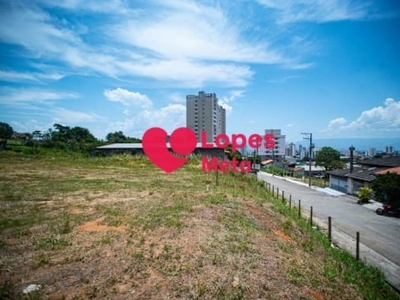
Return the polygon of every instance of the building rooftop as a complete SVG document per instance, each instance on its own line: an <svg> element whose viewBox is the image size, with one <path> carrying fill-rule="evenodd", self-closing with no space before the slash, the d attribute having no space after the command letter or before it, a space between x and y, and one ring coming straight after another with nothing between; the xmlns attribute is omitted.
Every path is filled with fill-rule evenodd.
<svg viewBox="0 0 400 300"><path fill-rule="evenodd" d="M347 177L364 181L369 181L367 182L373 181L376 177L377 172L378 172L384 169L375 167L367 168L363 168L355 167L351 173L350 174L350 169L346 169L336 170L329 172L329 174L340 177Z"/></svg>
<svg viewBox="0 0 400 300"><path fill-rule="evenodd" d="M96 149L102 150L113 149L143 149L142 143L115 143L113 144L105 145L97 147ZM197 143L196 145L196 149L200 149L205 147L202 147L202 143ZM171 148L170 143L166 143L167 148ZM214 142L213 147L214 148L219 148Z"/></svg>
<svg viewBox="0 0 400 300"><path fill-rule="evenodd" d="M391 156L393 157L379 158L373 158L369 159L359 162L359 164L370 166L385 167L396 167L400 166L400 156Z"/></svg>
<svg viewBox="0 0 400 300"><path fill-rule="evenodd" d="M400 175L400 165L399 167L387 168L389 169L384 169L375 173L376 174L378 175L390 173L394 173Z"/></svg>

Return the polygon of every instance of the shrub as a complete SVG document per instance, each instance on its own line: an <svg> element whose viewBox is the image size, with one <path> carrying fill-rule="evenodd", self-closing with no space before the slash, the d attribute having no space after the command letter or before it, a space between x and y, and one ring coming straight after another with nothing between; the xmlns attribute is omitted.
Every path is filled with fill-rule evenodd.
<svg viewBox="0 0 400 300"><path fill-rule="evenodd" d="M373 191L373 190L367 187L362 187L358 189L357 194L357 195L359 199L358 203L368 203L368 202L372 195Z"/></svg>

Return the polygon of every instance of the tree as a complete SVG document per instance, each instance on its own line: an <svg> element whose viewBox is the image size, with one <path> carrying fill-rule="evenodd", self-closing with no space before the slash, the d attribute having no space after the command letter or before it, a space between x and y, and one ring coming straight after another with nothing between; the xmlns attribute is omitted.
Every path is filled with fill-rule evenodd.
<svg viewBox="0 0 400 300"><path fill-rule="evenodd" d="M32 138L35 140L41 140L43 136L40 130L36 130L32 132Z"/></svg>
<svg viewBox="0 0 400 300"><path fill-rule="evenodd" d="M78 127L73 127L69 132L69 136L71 140L78 142L92 143L97 141L97 140L87 128L80 127L76 126Z"/></svg>
<svg viewBox="0 0 400 300"><path fill-rule="evenodd" d="M52 135L51 140L54 142L58 142L67 143L70 139L70 130L71 130L69 126L64 126L60 124L54 124L55 131L52 131Z"/></svg>
<svg viewBox="0 0 400 300"><path fill-rule="evenodd" d="M123 143L127 141L127 137L124 135L122 131L118 131L111 133L111 132L107 134L106 139L107 142L112 143Z"/></svg>
<svg viewBox="0 0 400 300"><path fill-rule="evenodd" d="M9 124L2 122L0 122L0 139L4 139L6 140L11 138L13 134L13 129Z"/></svg>
<svg viewBox="0 0 400 300"><path fill-rule="evenodd" d="M316 157L316 165L324 167L326 171L330 171L334 169L335 167L340 166L340 152L336 150L331 147L324 147L319 151L317 152Z"/></svg>
<svg viewBox="0 0 400 300"><path fill-rule="evenodd" d="M394 202L400 204L400 175L395 173L387 173L378 175L372 183L371 186L375 193L375 199L376 199L382 202Z"/></svg>
<svg viewBox="0 0 400 300"><path fill-rule="evenodd" d="M240 162L241 160L242 162L242 156L241 152L237 150L234 152L232 152L232 145L228 145L225 149L225 152L229 160L233 160L231 159L236 158L236 161Z"/></svg>

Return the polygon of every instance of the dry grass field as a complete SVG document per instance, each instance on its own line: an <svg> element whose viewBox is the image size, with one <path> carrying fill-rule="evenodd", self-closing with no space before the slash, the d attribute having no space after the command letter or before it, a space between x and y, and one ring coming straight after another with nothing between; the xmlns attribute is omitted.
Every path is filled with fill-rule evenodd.
<svg viewBox="0 0 400 300"><path fill-rule="evenodd" d="M166 174L155 167L144 157L120 156L101 158L65 157L61 155L31 156L26 154L2 151L0 158L0 299L316 299L400 299L385 283L380 272L355 261L351 256L340 250L332 249L322 233L309 227L306 220L296 220L296 214L268 193L263 185L250 175L232 174L219 174L217 186L215 173L201 173L200 160L195 159L174 173ZM42 289L27 294L21 293L30 284L40 285Z"/></svg>

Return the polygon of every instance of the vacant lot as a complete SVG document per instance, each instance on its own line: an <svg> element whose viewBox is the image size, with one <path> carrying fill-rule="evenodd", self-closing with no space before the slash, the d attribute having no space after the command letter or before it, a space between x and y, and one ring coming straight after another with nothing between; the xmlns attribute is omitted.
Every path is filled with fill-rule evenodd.
<svg viewBox="0 0 400 300"><path fill-rule="evenodd" d="M183 168L172 174L166 174L153 166L146 158L127 156L103 158L89 158L54 155L37 157L3 151L0 156L0 299L23 299L319 299L398 299L397 295L388 288L379 272L353 260L347 253L331 248L321 233L308 227L307 222L299 220L278 200L270 196L263 186L250 176L226 174L217 175L200 172L200 160L194 159ZM41 285L40 290L27 294L21 292L30 284Z"/></svg>

